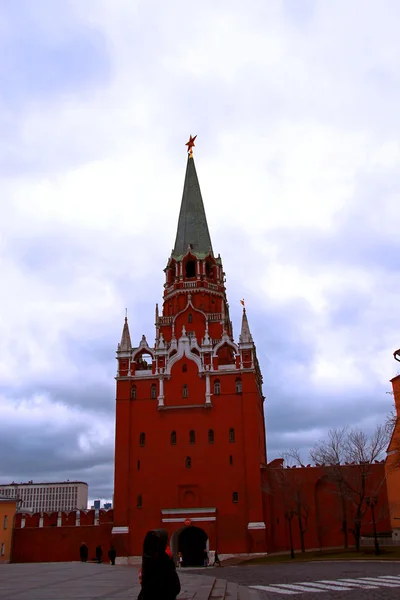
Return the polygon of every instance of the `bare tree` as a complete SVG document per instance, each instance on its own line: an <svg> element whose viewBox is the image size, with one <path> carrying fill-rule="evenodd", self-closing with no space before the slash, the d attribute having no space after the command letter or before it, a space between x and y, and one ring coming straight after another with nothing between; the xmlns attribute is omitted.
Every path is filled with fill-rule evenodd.
<svg viewBox="0 0 400 600"><path fill-rule="evenodd" d="M342 513L342 523L345 547L348 547L348 539L347 535L349 515L348 505L352 508L353 533L357 551L359 551L362 520L368 507L365 501L368 489L367 484L373 464L380 459L387 447L389 437L387 427L378 425L375 431L370 437L360 430L337 429L329 431L327 440L318 442L310 453L311 458L316 465L324 466L328 480L334 483L341 499ZM377 484L376 494L384 481L384 478Z"/></svg>
<svg viewBox="0 0 400 600"><path fill-rule="evenodd" d="M309 508L304 491L304 477L302 477L301 473L292 471L290 484L292 495L292 502L294 506L294 512L297 517L301 547L301 552L305 552L305 534L308 528L308 520ZM287 466L296 467L304 467L301 458L300 453L298 449L290 449L284 453L283 457Z"/></svg>
<svg viewBox="0 0 400 600"><path fill-rule="evenodd" d="M281 465L268 468L268 484L263 484L263 491L272 495L277 494L284 510L286 518L291 520L294 515L297 519L300 538L301 552L305 552L305 534L308 528L308 520L309 508L304 490L305 484L300 472L295 472L292 468L304 466L301 460L299 451L295 448L282 453L285 465Z"/></svg>

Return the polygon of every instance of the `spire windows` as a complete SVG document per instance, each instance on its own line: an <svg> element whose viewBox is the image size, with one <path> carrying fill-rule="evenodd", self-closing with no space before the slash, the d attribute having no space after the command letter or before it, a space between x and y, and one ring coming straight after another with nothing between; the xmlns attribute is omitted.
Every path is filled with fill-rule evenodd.
<svg viewBox="0 0 400 600"><path fill-rule="evenodd" d="M214 395L220 395L221 391L221 385L219 380L215 380L214 383Z"/></svg>
<svg viewBox="0 0 400 600"><path fill-rule="evenodd" d="M236 394L242 394L242 382L240 378L237 378L235 384L235 390Z"/></svg>
<svg viewBox="0 0 400 600"><path fill-rule="evenodd" d="M189 433L189 443L191 444L195 444L195 431L193 430L192 429Z"/></svg>
<svg viewBox="0 0 400 600"><path fill-rule="evenodd" d="M171 445L176 445L177 441L177 436L176 431L172 431L170 437Z"/></svg>
<svg viewBox="0 0 400 600"><path fill-rule="evenodd" d="M182 387L182 396L183 398L187 398L188 396L188 385L186 384L185 383Z"/></svg>
<svg viewBox="0 0 400 600"><path fill-rule="evenodd" d="M152 384L151 387L151 399L156 399L157 395L157 393L156 384Z"/></svg>
<svg viewBox="0 0 400 600"><path fill-rule="evenodd" d="M139 438L139 443L141 447L145 446L146 438L146 436L144 432L141 432Z"/></svg>
<svg viewBox="0 0 400 600"><path fill-rule="evenodd" d="M136 399L137 395L137 390L136 385L133 385L131 388L131 398L132 400Z"/></svg>
<svg viewBox="0 0 400 600"><path fill-rule="evenodd" d="M209 444L213 444L214 442L214 430L210 429L208 432L208 442Z"/></svg>
<svg viewBox="0 0 400 600"><path fill-rule="evenodd" d="M137 498L137 508L142 508L142 495L138 495Z"/></svg>

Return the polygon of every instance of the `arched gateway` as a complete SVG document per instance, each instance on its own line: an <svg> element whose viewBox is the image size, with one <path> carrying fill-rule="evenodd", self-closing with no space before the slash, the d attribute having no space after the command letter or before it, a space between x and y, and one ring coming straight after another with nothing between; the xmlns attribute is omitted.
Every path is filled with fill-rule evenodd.
<svg viewBox="0 0 400 600"><path fill-rule="evenodd" d="M175 560L177 559L179 551L182 553L183 561L183 566L203 566L204 560L204 550L208 549L208 536L204 530L195 526L188 526L175 531L171 537L170 545Z"/></svg>

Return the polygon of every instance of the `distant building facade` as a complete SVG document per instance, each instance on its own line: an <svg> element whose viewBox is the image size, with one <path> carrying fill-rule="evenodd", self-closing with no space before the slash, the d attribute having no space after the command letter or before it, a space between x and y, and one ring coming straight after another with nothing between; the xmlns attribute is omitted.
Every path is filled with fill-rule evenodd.
<svg viewBox="0 0 400 600"><path fill-rule="evenodd" d="M17 509L17 500L0 495L0 563L6 563L11 561L11 553L14 519Z"/></svg>
<svg viewBox="0 0 400 600"><path fill-rule="evenodd" d="M46 512L76 510L87 509L88 499L88 484L84 482L74 481L60 482L38 483L32 481L25 483L13 483L6 485L0 485L0 495L11 500L19 500L18 509L21 511Z"/></svg>

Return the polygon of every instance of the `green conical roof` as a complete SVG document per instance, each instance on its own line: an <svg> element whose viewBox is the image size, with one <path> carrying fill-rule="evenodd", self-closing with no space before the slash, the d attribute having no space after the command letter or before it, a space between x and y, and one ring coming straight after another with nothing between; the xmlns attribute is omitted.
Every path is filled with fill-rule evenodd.
<svg viewBox="0 0 400 600"><path fill-rule="evenodd" d="M188 157L183 194L176 237L175 244L172 254L174 258L178 259L187 253L188 245L190 245L193 253L200 258L208 254L212 246L203 202L193 157Z"/></svg>

